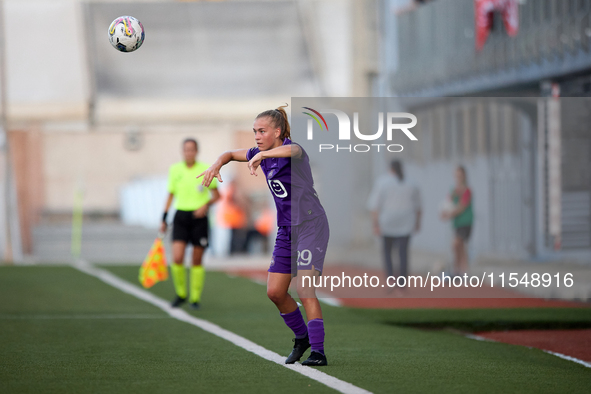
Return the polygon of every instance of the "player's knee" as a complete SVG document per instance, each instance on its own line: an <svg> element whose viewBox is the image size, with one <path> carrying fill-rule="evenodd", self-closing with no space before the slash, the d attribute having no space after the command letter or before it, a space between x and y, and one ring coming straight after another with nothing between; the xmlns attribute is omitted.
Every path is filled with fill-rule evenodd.
<svg viewBox="0 0 591 394"><path fill-rule="evenodd" d="M173 260L175 264L182 264L184 261L184 253L177 252L173 252Z"/></svg>
<svg viewBox="0 0 591 394"><path fill-rule="evenodd" d="M267 295L268 297L273 303L278 304L282 303L285 299L287 297L287 293L283 291L276 289L267 289Z"/></svg>
<svg viewBox="0 0 591 394"><path fill-rule="evenodd" d="M315 288L298 287L297 291L299 299L316 299Z"/></svg>

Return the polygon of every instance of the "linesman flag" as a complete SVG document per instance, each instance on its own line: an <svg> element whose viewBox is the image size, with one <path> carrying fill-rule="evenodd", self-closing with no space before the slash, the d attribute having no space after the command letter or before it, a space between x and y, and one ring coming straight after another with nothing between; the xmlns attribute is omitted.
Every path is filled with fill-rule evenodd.
<svg viewBox="0 0 591 394"><path fill-rule="evenodd" d="M158 282L168 279L168 272L166 262L166 257L164 248L162 238L158 237L154 242L139 271L139 280L144 288L149 288Z"/></svg>

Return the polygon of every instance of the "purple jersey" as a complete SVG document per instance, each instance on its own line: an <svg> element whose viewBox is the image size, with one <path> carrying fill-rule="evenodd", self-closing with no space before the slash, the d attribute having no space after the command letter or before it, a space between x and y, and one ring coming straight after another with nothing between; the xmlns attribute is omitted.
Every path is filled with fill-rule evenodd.
<svg viewBox="0 0 591 394"><path fill-rule="evenodd" d="M300 145L302 156L296 159L288 158L267 158L261 161L260 166L266 177L268 186L273 195L277 211L277 226L294 226L326 214L313 187L313 180L309 162L309 157ZM247 155L248 161L260 151L257 146L248 150ZM286 138L282 145L290 145L292 141Z"/></svg>

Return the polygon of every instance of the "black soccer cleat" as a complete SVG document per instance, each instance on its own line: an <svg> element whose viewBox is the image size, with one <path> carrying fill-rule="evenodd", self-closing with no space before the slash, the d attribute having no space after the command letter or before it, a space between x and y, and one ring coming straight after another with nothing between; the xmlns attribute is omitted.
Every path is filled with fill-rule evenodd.
<svg viewBox="0 0 591 394"><path fill-rule="evenodd" d="M176 298L172 301L171 306L173 308L181 306L182 304L186 302L186 298L181 298L183 297L176 296Z"/></svg>
<svg viewBox="0 0 591 394"><path fill-rule="evenodd" d="M302 365L307 366L326 366L327 364L327 360L325 355L321 353L314 351L312 351L309 357L303 363L302 361Z"/></svg>
<svg viewBox="0 0 591 394"><path fill-rule="evenodd" d="M200 304L198 302L194 302L190 304L191 309L195 310L199 310L200 308Z"/></svg>
<svg viewBox="0 0 591 394"><path fill-rule="evenodd" d="M286 360L284 364L294 364L295 362L300 360L306 350L311 346L309 342L309 338L306 334L306 337L300 339L296 338L293 340L295 343L293 349L291 353Z"/></svg>

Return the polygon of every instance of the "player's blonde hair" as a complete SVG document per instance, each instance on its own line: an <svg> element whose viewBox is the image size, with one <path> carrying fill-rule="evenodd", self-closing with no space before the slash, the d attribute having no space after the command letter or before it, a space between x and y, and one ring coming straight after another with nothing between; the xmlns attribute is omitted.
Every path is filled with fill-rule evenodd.
<svg viewBox="0 0 591 394"><path fill-rule="evenodd" d="M267 117L271 118L273 125L281 130L280 138L283 140L286 138L290 138L290 126L285 108L289 105L286 102L286 104L275 109L265 111L257 115L256 119Z"/></svg>

